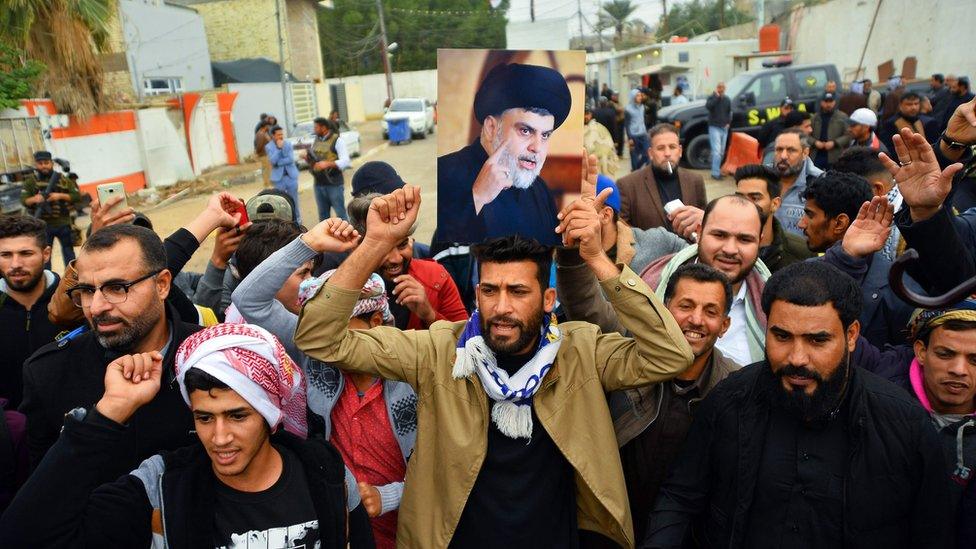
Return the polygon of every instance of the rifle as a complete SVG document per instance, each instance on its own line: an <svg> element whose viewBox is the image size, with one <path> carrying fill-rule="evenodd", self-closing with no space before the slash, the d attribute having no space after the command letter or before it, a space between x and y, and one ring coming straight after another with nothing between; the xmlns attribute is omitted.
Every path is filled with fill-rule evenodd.
<svg viewBox="0 0 976 549"><path fill-rule="evenodd" d="M51 213L51 207L48 202L48 198L52 192L54 192L62 176L62 172L58 171L52 171L51 177L45 189L39 192L43 198L42 202L37 205L34 212L33 217L38 218L47 213ZM70 170L70 163L66 160L57 158L53 160L66 172Z"/></svg>

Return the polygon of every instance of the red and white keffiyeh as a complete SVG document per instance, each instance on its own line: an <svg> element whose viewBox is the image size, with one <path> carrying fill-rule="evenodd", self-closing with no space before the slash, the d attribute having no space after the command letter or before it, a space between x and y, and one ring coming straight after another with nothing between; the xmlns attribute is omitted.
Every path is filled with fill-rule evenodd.
<svg viewBox="0 0 976 549"><path fill-rule="evenodd" d="M195 333L185 340L178 349L175 362L176 376L184 400L189 405L189 397L185 384L185 374L191 368L197 368L226 384L243 398L265 418L274 431L281 424L287 432L306 439L308 431L306 411L306 382L301 369L294 363L278 340L269 332L255 325L247 324L218 324Z"/></svg>

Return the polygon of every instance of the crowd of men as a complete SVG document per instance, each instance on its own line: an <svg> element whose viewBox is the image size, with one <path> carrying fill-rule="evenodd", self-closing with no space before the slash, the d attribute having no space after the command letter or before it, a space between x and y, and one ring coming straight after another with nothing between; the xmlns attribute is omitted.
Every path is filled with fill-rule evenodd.
<svg viewBox="0 0 976 549"><path fill-rule="evenodd" d="M555 247L515 234L473 244L478 281L469 307L451 274L412 236L425 198L382 161L365 163L352 176L353 201L338 207L316 189L322 220L308 228L301 224L288 161L294 156L267 120L259 128L273 186L246 200L217 192L193 219L163 240L136 211L93 203L91 232L60 276L48 266L58 225L30 215L0 216L0 397L7 399L0 434L0 545L7 547L89 546L326 547L973 547L976 536L976 299L917 308L904 294L940 296L976 274L976 210L959 213L953 206L976 147L976 98L954 106L939 135L902 114L884 150L870 134L847 134L852 145L838 144L829 91L809 126L783 124L770 136L771 162L738 168L735 193L706 200L702 178L681 167L679 130L624 114L624 130L648 161L615 182L595 153L583 159L580 196L558 210L552 231ZM323 186L343 186L332 125L318 122L309 162ZM212 234L216 243L204 274L183 272L188 260ZM918 254L900 285L889 280L894 260L909 247ZM70 203L78 197L58 191L40 199Z"/></svg>

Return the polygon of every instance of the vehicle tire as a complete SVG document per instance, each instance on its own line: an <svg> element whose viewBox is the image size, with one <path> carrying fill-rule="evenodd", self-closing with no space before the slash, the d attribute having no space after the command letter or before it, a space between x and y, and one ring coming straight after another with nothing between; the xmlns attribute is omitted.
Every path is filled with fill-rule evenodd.
<svg viewBox="0 0 976 549"><path fill-rule="evenodd" d="M417 139L426 139L427 134L426 130L414 135L414 137Z"/></svg>
<svg viewBox="0 0 976 549"><path fill-rule="evenodd" d="M382 135L383 140L388 140L389 138L388 132L384 131Z"/></svg>
<svg viewBox="0 0 976 549"><path fill-rule="evenodd" d="M432 135L434 132L434 127L433 125L428 129L427 133Z"/></svg>
<svg viewBox="0 0 976 549"><path fill-rule="evenodd" d="M703 133L692 138L685 149L686 153L686 160L689 166L694 169L709 169L711 165L711 150L707 133Z"/></svg>

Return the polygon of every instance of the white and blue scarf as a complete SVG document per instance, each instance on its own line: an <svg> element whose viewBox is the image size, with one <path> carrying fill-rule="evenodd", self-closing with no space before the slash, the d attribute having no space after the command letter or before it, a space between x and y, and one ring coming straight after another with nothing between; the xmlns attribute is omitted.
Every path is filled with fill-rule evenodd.
<svg viewBox="0 0 976 549"><path fill-rule="evenodd" d="M541 385L543 378L550 371L562 341L560 331L549 314L545 316L541 329L539 346L534 356L512 376L498 366L494 352L488 347L481 333L480 312L476 310L467 323L457 345L457 351L452 373L454 379L469 377L473 372L477 374L486 393L494 402L491 414L494 423L501 433L511 438L531 438L533 426L531 410L532 398Z"/></svg>

